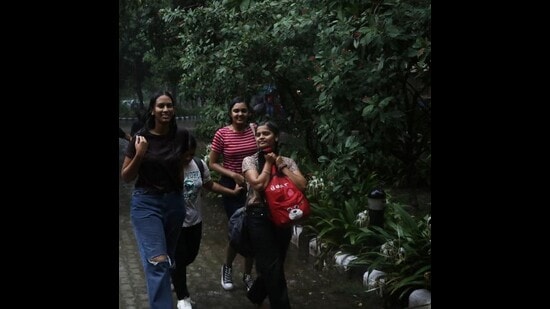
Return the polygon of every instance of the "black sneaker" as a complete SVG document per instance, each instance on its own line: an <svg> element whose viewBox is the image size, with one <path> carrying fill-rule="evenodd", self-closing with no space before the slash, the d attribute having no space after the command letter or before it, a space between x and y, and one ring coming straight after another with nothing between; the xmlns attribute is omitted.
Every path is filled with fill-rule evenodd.
<svg viewBox="0 0 550 309"><path fill-rule="evenodd" d="M250 291L249 290L246 294L246 297L255 305L259 308L260 308L263 302L263 299L257 299L255 295L251 295Z"/></svg>
<svg viewBox="0 0 550 309"><path fill-rule="evenodd" d="M232 272L232 268L227 266L224 264L221 269L221 283L222 287L226 290L229 290L233 289Z"/></svg>
<svg viewBox="0 0 550 309"><path fill-rule="evenodd" d="M254 281L251 276L252 275L247 274L243 274L243 281L247 291L248 292L252 286L254 282Z"/></svg>

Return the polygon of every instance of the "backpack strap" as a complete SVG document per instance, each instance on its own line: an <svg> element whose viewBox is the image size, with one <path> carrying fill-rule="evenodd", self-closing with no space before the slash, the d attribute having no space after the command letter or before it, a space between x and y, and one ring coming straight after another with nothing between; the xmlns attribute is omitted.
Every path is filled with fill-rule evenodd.
<svg viewBox="0 0 550 309"><path fill-rule="evenodd" d="M203 165L201 160L199 158L195 157L193 157L194 162L195 162L199 169L201 176L201 180L203 179L204 169L204 165Z"/></svg>

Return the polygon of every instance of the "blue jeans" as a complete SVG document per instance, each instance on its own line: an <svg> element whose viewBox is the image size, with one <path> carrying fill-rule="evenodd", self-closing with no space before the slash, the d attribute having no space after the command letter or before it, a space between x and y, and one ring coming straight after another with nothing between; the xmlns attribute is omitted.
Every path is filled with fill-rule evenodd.
<svg viewBox="0 0 550 309"><path fill-rule="evenodd" d="M274 105L271 103L267 103L266 106L266 114L270 116L273 116L274 114Z"/></svg>
<svg viewBox="0 0 550 309"><path fill-rule="evenodd" d="M145 194L139 189L135 189L132 194L130 214L146 278L150 309L173 309L173 304L171 288L170 271L174 258L177 241L185 216L185 205L183 195L179 192L159 194ZM169 258L163 262L156 262L151 259L165 254Z"/></svg>

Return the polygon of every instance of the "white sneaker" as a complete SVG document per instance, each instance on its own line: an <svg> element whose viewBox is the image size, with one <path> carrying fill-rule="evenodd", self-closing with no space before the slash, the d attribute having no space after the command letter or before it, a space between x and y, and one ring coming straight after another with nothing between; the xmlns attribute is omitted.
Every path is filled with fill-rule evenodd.
<svg viewBox="0 0 550 309"><path fill-rule="evenodd" d="M221 269L221 283L222 287L226 290L229 290L233 289L232 272L232 268L227 266L224 264Z"/></svg>
<svg viewBox="0 0 550 309"><path fill-rule="evenodd" d="M189 297L187 297L183 299L178 301L177 304L177 309L192 309L192 306L191 301Z"/></svg>

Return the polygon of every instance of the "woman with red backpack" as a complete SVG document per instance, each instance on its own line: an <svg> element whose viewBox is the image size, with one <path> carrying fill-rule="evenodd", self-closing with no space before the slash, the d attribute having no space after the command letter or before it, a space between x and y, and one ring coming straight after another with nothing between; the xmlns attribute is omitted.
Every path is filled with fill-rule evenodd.
<svg viewBox="0 0 550 309"><path fill-rule="evenodd" d="M292 158L281 156L278 153L279 128L273 121L268 121L257 125L255 136L260 151L243 159L242 166L242 171L247 183L248 189L246 208L247 215L246 222L251 245L255 257L257 277L247 294L248 298L255 304L260 306L268 296L271 309L290 309L290 304L284 269L284 263L292 234L292 226L279 227L275 225L270 217L270 212L264 198L264 192L271 178L272 165L291 180L300 191L304 192L307 186L307 181Z"/></svg>

